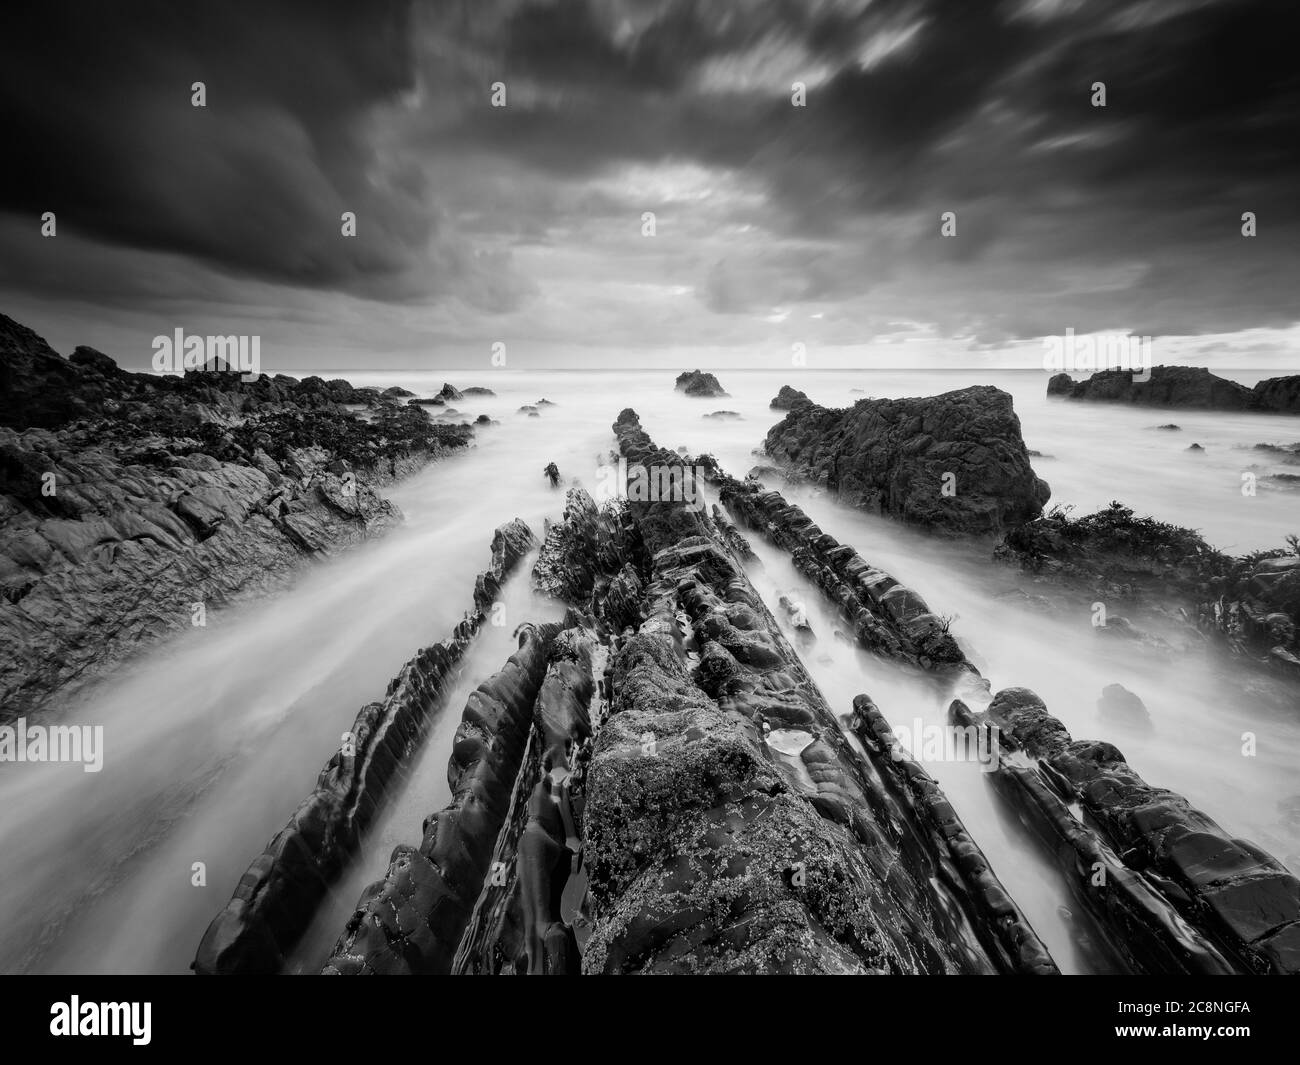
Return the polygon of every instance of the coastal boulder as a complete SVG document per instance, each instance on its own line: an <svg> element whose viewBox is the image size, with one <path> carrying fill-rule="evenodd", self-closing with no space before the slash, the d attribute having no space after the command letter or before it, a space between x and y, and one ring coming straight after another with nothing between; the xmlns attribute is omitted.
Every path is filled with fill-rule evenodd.
<svg viewBox="0 0 1300 1065"><path fill-rule="evenodd" d="M770 403L770 409L781 410L792 410L797 404L811 402L809 398L804 392L794 389L790 386L784 385Z"/></svg>
<svg viewBox="0 0 1300 1065"><path fill-rule="evenodd" d="M862 400L847 409L827 409L811 402L798 405L766 435L765 450L789 473L825 486L850 505L950 534L990 534L1037 518L1050 495L1049 485L1034 474L1010 395L992 386L974 386L932 397Z"/></svg>
<svg viewBox="0 0 1300 1065"><path fill-rule="evenodd" d="M1060 395L1069 395L1075 386L1073 379L1067 373L1059 373L1052 376L1049 381L1047 387L1047 396Z"/></svg>
<svg viewBox="0 0 1300 1065"><path fill-rule="evenodd" d="M676 379L675 388L690 396L709 398L722 397L728 395L715 376L711 373L695 370L681 373Z"/></svg>

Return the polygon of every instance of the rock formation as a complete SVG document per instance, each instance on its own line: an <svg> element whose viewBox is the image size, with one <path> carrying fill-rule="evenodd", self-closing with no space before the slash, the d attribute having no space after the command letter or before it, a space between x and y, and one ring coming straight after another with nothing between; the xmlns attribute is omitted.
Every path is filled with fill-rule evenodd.
<svg viewBox="0 0 1300 1065"><path fill-rule="evenodd" d="M230 902L208 927L192 967L200 974L275 973L311 922L315 911L357 850L399 776L419 746L457 673L457 666L499 595L503 583L537 542L528 526L517 518L494 533L490 568L477 576L473 608L446 641L421 649L391 682L384 699L364 706L341 746L322 770L316 787L242 877Z"/></svg>
<svg viewBox="0 0 1300 1065"><path fill-rule="evenodd" d="M681 373L676 379L675 388L689 396L708 398L722 397L728 395L712 373L696 370Z"/></svg>
<svg viewBox="0 0 1300 1065"><path fill-rule="evenodd" d="M990 386L976 386L927 398L861 400L848 409L828 409L812 403L797 404L767 435L764 448L788 473L827 487L845 503L941 532L952 534L992 534L1038 517L1051 492L1047 484L1034 475L1009 394Z"/></svg>
<svg viewBox="0 0 1300 1065"><path fill-rule="evenodd" d="M1128 601L1161 604L1185 612L1191 626L1229 650L1253 658L1288 677L1300 681L1300 545L1234 558L1216 550L1194 531L1136 515L1117 501L1080 519L1058 510L1009 531L996 548L994 556L1074 591L1091 602L1099 599L1114 604Z"/></svg>
<svg viewBox="0 0 1300 1065"><path fill-rule="evenodd" d="M792 410L796 405L812 402L804 392L794 389L790 386L784 385L770 403L770 409L779 410Z"/></svg>
<svg viewBox="0 0 1300 1065"><path fill-rule="evenodd" d="M1004 745L1036 760L1046 782L1068 804L1078 804L1108 846L1194 930L1197 942L1211 941L1237 971L1283 974L1300 974L1300 881L1275 859L1247 841L1232 838L1211 819L1175 793L1149 785L1128 766L1118 748L1100 741L1075 741L1032 691L1020 687L999 691L981 719L997 726ZM1187 956L1187 971L1219 971L1220 961L1203 949ZM1098 886L1103 893L1110 886L1103 875Z"/></svg>
<svg viewBox="0 0 1300 1065"><path fill-rule="evenodd" d="M979 675L948 630L946 623L934 614L919 595L883 571L869 564L849 546L841 544L814 524L801 509L790 504L776 491L765 491L753 481L739 482L719 471L714 476L723 503L738 520L790 554L793 565L835 603L859 646L871 653L945 676L952 684L980 684Z"/></svg>
<svg viewBox="0 0 1300 1065"><path fill-rule="evenodd" d="M1102 370L1077 383L1065 373L1055 375L1048 381L1047 394L1078 400L1126 403L1143 406L1228 411L1253 411L1279 413L1300 413L1300 375L1267 379L1259 382L1252 388L1215 375L1205 368L1176 366L1155 366L1145 374L1119 369Z"/></svg>
<svg viewBox="0 0 1300 1065"><path fill-rule="evenodd" d="M83 346L65 361L30 330L0 315L0 660L0 721L41 709L55 690L67 695L166 634L190 628L197 606L206 612L285 584L304 559L327 555L391 528L402 516L375 489L471 439L471 429L433 424L421 408L383 402L343 381L265 375L246 383L235 374L203 371L173 377L127 373L106 356ZM372 406L365 419L344 408L355 402Z"/></svg>
<svg viewBox="0 0 1300 1065"><path fill-rule="evenodd" d="M494 861L498 836L509 815L514 787L529 742L533 703L545 673L548 653L558 627L524 625L519 632L520 647L501 670L479 686L468 701L454 741L447 777L453 793L451 804L426 820L424 838L419 848L401 845L394 849L386 879L368 887L323 970L328 974L444 974L450 971L455 952L485 885L505 870Z"/></svg>

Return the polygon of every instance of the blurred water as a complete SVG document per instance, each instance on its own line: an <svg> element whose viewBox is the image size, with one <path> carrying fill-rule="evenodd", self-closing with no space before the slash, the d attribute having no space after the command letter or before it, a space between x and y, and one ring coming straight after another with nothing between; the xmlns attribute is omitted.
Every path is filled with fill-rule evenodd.
<svg viewBox="0 0 1300 1065"><path fill-rule="evenodd" d="M381 697L388 681L417 648L444 637L470 602L473 576L486 565L492 528L519 515L540 534L544 517L559 518L564 498L541 475L547 461L592 488L613 441L609 426L623 407L633 406L660 445L713 452L731 473L743 476L777 413L767 402L786 383L831 406L868 396L925 395L979 382L1011 391L1037 471L1052 484L1054 502L1076 503L1081 513L1116 499L1165 520L1200 529L1215 545L1234 550L1280 546L1285 533L1300 531L1297 499L1262 476L1289 470L1261 459L1252 445L1300 441L1300 419L1277 416L1173 413L1046 400L1044 374L1028 371L723 373L727 399L692 399L672 391L673 373L518 372L501 369L475 375L392 371L342 374L355 384L400 385L431 396L449 375L456 385L486 384L498 393L451 404L469 419L486 412L500 424L479 429L475 448L430 467L388 491L408 517L402 530L307 571L283 594L209 617L207 626L161 647L57 715L69 721L105 726L105 769L23 764L0 765L0 970L45 972L184 972L208 921L227 901L241 873L302 799L362 703ZM789 492L826 529L917 590L944 616L996 687L1032 686L1078 736L1110 738L1151 782L1181 790L1229 829L1252 838L1300 869L1300 778L1293 765L1300 742L1300 714L1199 666L1162 667L1135 649L1095 640L1087 618L1046 619L996 597L1020 580L977 547L922 538L893 523L842 508L813 493ZM466 694L507 658L518 621L559 616L556 606L535 601L520 578L506 593L506 627L486 627L411 779L307 938L293 965L311 972L327 952L364 883L382 874L393 842L418 842L422 818L445 802L447 752ZM1086 968L1052 874L1001 816L976 765L929 764L1027 914L1066 968ZM941 723L945 706L928 691L831 640L834 620L783 558L759 546L767 568L754 578L772 606L781 589L802 595L820 640L804 658L836 709L847 713L852 695L867 690L895 724ZM1119 681L1144 698L1156 725L1150 736L1103 733L1094 708L1101 687ZM1242 472L1261 474L1257 496L1242 495ZM534 418L517 411L543 396L555 401ZM1257 757L1240 755L1244 731L1258 734ZM206 862L206 887L190 884L194 862ZM736 411L740 420L705 419L714 410ZM1150 428L1172 421L1181 433Z"/></svg>

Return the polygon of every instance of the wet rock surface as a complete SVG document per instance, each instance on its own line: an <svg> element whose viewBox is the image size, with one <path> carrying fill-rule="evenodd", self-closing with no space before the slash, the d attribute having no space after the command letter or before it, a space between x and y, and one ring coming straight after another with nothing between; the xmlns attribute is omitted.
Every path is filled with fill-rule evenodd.
<svg viewBox="0 0 1300 1065"><path fill-rule="evenodd" d="M248 383L232 373L200 371L174 377L127 373L102 353L81 347L66 361L30 330L0 315L0 588L0 720L41 710L55 691L67 695L158 639L191 626L198 605L206 611L283 586L306 559L328 555L392 528L402 516L376 489L472 439L469 428L434 425L421 409L381 400L342 381L263 375ZM359 403L369 408L363 418L343 406Z"/></svg>
<svg viewBox="0 0 1300 1065"><path fill-rule="evenodd" d="M1300 973L1300 881L1275 859L1250 842L1230 837L1209 817L1178 794L1148 784L1129 767L1117 747L1101 741L1077 741L1029 689L1015 688L1000 690L987 709L986 719L999 727L1002 737L1038 761L1047 782L1070 803L1077 803L1125 865L1144 876L1193 928L1217 945L1241 971L1282 974Z"/></svg>
<svg viewBox="0 0 1300 1065"><path fill-rule="evenodd" d="M394 849L386 878L367 888L322 971L331 975L444 974L450 972L457 950L486 882L503 879L506 872L496 851L496 840L509 815L511 800L530 734L534 701L546 671L548 653L558 626L525 624L519 631L520 647L501 670L478 687L466 704L447 770L453 800L426 820L420 846L400 845Z"/></svg>
<svg viewBox="0 0 1300 1065"><path fill-rule="evenodd" d="M1293 971L1300 896L1287 870L1250 843L1233 839L1178 795L1145 784L1108 742L1077 742L1027 689L1005 689L994 696L944 622L917 594L817 527L801 509L752 480L735 481L709 455L692 459L657 445L630 409L612 427L631 481L654 486L601 506L578 486L566 492L562 519L548 526L531 575L533 590L568 605L563 622L520 625L518 651L467 700L448 763L451 802L428 815L420 842L397 846L380 878L365 890L323 969L330 974L1056 973L1057 965L935 779L902 749L885 715L866 694L836 712L826 700L748 575L760 566L742 528L777 548L839 609L848 641L987 710L952 702L952 721L985 746L980 771L1052 863L1093 967L1120 972L1221 973ZM353 839L345 821L295 819L267 851L284 885L255 890L269 857L259 859L203 944L251 970L274 968L284 951L265 934L300 897L313 910L319 881L297 873L316 839ZM1102 725L1127 728L1146 714L1137 695L1112 684L1097 703ZM799 648L817 644L796 594L773 597ZM1255 561L1275 584L1292 573L1285 558ZM235 923L265 893L265 926ZM498 590L486 579L474 597L480 613ZM699 470L721 502L706 507Z"/></svg>
<svg viewBox="0 0 1300 1065"><path fill-rule="evenodd" d="M1009 394L990 386L976 386L931 397L893 400L862 400L847 409L828 409L812 403L799 403L767 435L763 448L786 472L825 487L846 504L899 519L941 533L959 535L992 534L1038 517L1050 494L1049 486L1034 474Z"/></svg>
<svg viewBox="0 0 1300 1065"><path fill-rule="evenodd" d="M476 580L473 607L448 639L420 650L390 684L384 700L363 706L340 748L322 770L314 790L240 880L232 899L208 927L192 967L200 974L278 973L288 953L306 930L320 904L349 861L422 740L455 676L461 659L500 593L503 583L537 542L528 526L518 519L496 530L492 543L492 563Z"/></svg>
<svg viewBox="0 0 1300 1065"><path fill-rule="evenodd" d="M892 825L879 819L867 794L879 786L869 765L850 745L842 729L740 567L705 515L677 500L628 503L647 555L646 622L615 652L610 716L597 732L588 771L584 837L594 928L583 962L585 972L931 972L992 971L997 967L961 908L934 886L926 870L886 856L900 850ZM614 429L628 463L681 463L672 453L656 448L631 411L624 411Z"/></svg>
<svg viewBox="0 0 1300 1065"><path fill-rule="evenodd" d="M788 552L795 567L835 603L857 642L864 650L943 676L953 683L981 683L977 669L970 663L943 619L934 614L920 596L887 573L869 564L855 551L822 531L799 507L789 504L778 492L765 490L755 481L740 482L719 471L713 476L723 503L732 515L776 546Z"/></svg>

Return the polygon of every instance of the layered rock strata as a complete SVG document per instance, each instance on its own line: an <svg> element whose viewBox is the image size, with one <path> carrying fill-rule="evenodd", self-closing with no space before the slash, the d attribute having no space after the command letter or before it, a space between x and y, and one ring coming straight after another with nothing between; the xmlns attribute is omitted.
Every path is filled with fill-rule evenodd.
<svg viewBox="0 0 1300 1065"><path fill-rule="evenodd" d="M319 905L357 851L363 835L402 776L457 675L457 665L500 594L502 584L537 542L526 524L517 519L495 531L491 566L476 579L473 611L467 614L448 640L424 648L404 666L381 701L363 706L340 748L323 768L314 790L243 875L230 902L208 927L192 967L201 974L268 973L279 971L287 954L307 929Z"/></svg>
<svg viewBox="0 0 1300 1065"><path fill-rule="evenodd" d="M1040 821L1057 822L1052 831L1059 838L1079 837L1053 803L1080 807L1108 851L1087 840L1074 846L1076 853L1099 864L1093 875L1099 905L1112 907L1114 939L1131 941L1135 925L1143 925L1152 953L1135 959L1143 971L1300 973L1300 881L1279 862L1250 842L1232 837L1179 794L1147 784L1125 761L1117 747L1101 741L1075 741L1032 691L1021 688L1000 690L984 715L974 715L958 704L954 713L974 723L997 725L1002 744L1035 760L1035 768L1007 768L1021 794L1016 807L1038 806ZM1128 884L1140 905L1115 907L1114 899ZM1112 854L1124 864L1117 868Z"/></svg>
<svg viewBox="0 0 1300 1065"><path fill-rule="evenodd" d="M329 555L389 529L402 519L400 511L375 489L472 439L469 427L434 425L422 409L397 405L342 381L261 376L247 383L234 373L198 371L175 377L128 373L107 356L83 346L65 360L32 331L0 315L0 722L42 710L56 693L63 699L164 637L209 621L208 613L285 585L306 560ZM347 408L363 402L369 409L363 417Z"/></svg>
<svg viewBox="0 0 1300 1065"><path fill-rule="evenodd" d="M400 845L394 849L385 878L367 887L323 969L329 975L445 974L450 972L459 945L486 883L505 882L506 871L497 855L497 838L510 815L512 798L531 732L533 704L546 672L548 653L559 626L524 624L518 632L519 647L503 667L470 695L455 736L447 775L453 798L447 806L427 818L420 846Z"/></svg>

